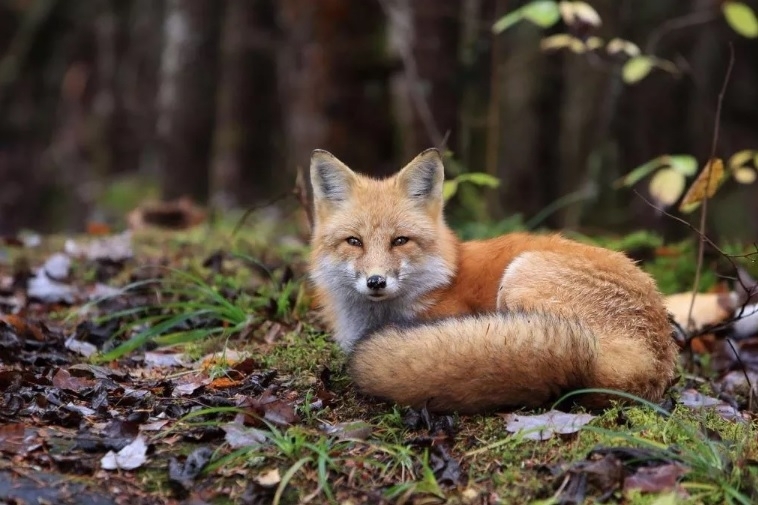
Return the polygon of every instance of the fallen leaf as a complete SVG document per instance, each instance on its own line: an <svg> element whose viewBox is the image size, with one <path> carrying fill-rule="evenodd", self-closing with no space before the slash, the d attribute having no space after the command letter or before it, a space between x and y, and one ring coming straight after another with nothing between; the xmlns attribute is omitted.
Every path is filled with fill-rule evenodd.
<svg viewBox="0 0 758 505"><path fill-rule="evenodd" d="M64 344L65 348L73 352L81 355L86 357L90 357L97 352L97 347L87 342L83 342L75 339L73 335L67 339Z"/></svg>
<svg viewBox="0 0 758 505"><path fill-rule="evenodd" d="M161 368L176 367L181 367L188 366L188 361L184 353L161 352L153 351L147 351L144 355L145 364L151 367Z"/></svg>
<svg viewBox="0 0 758 505"><path fill-rule="evenodd" d="M687 407L695 409L706 408L714 408L723 419L732 420L744 421L744 419L738 410L722 400L705 395L693 389L687 389L682 392L678 402Z"/></svg>
<svg viewBox="0 0 758 505"><path fill-rule="evenodd" d="M255 482L264 487L273 487L278 485L281 481L281 476L279 471L276 467L261 474L254 478Z"/></svg>
<svg viewBox="0 0 758 505"><path fill-rule="evenodd" d="M105 470L114 470L118 469L127 470L133 470L140 467L147 462L146 451L147 453L147 447L145 440L142 436L138 436L133 442L126 446L116 453L109 451L101 460L101 467Z"/></svg>
<svg viewBox="0 0 758 505"><path fill-rule="evenodd" d="M75 302L79 292L74 287L51 278L46 272L45 266L37 270L35 276L28 278L27 289L27 294L29 298L37 300L43 303L64 303L71 304ZM56 263L51 266L53 273L58 274L63 273L62 267Z"/></svg>
<svg viewBox="0 0 758 505"><path fill-rule="evenodd" d="M132 236L130 230L117 235L114 235L79 243L73 240L67 240L63 248L67 254L74 257L80 257L90 260L107 260L117 262L124 261L133 257Z"/></svg>
<svg viewBox="0 0 758 505"><path fill-rule="evenodd" d="M150 422L146 423L139 426L140 431L159 431L170 422L167 420L157 420Z"/></svg>
<svg viewBox="0 0 758 505"><path fill-rule="evenodd" d="M242 383L232 379L228 377L220 377L213 380L209 385L210 388L217 389L227 389L238 386Z"/></svg>
<svg viewBox="0 0 758 505"><path fill-rule="evenodd" d="M207 447L202 447L193 451L183 462L176 458L171 458L169 462L169 483L176 489L187 491L191 489L194 480L208 463L212 457L213 451Z"/></svg>
<svg viewBox="0 0 758 505"><path fill-rule="evenodd" d="M679 403L685 406L693 408L699 408L717 405L722 402L716 398L705 395L693 389L683 390L680 397Z"/></svg>
<svg viewBox="0 0 758 505"><path fill-rule="evenodd" d="M640 468L632 475L625 478L623 487L624 491L637 490L644 492L659 492L671 490L677 487L680 478L688 472L688 469L678 464L667 464L659 466L645 467Z"/></svg>
<svg viewBox="0 0 758 505"><path fill-rule="evenodd" d="M0 452L3 452L7 454L17 454L23 451L25 445L26 427L23 423L8 423L10 424L0 425Z"/></svg>
<svg viewBox="0 0 758 505"><path fill-rule="evenodd" d="M67 370L60 368L53 377L52 382L55 387L74 392L78 392L85 388L89 388L94 386L95 382L89 379L78 377L73 377Z"/></svg>
<svg viewBox="0 0 758 505"><path fill-rule="evenodd" d="M199 373L193 375L185 376L180 379L174 384L174 388L171 394L175 397L192 395L197 390L211 383L212 379L203 373Z"/></svg>
<svg viewBox="0 0 758 505"><path fill-rule="evenodd" d="M251 409L255 416L247 416L246 423L251 424L257 424L261 421L257 419L262 418L278 426L289 426L300 421L296 413L293 403L277 397L274 393L273 389L269 388L260 395L256 397L249 397L244 399L238 406L244 409Z"/></svg>
<svg viewBox="0 0 758 505"><path fill-rule="evenodd" d="M450 455L443 445L433 445L430 457L430 466L438 483L450 486L454 486L462 482L462 474L459 462Z"/></svg>
<svg viewBox="0 0 758 505"><path fill-rule="evenodd" d="M42 267L42 271L51 279L56 281L63 282L69 277L71 268L71 259L66 255L61 253L57 253L50 256Z"/></svg>
<svg viewBox="0 0 758 505"><path fill-rule="evenodd" d="M246 427L235 422L226 424L221 427L225 433L225 441L229 444L232 449L236 449L244 447L256 447L262 445L268 440L265 432L259 429Z"/></svg>
<svg viewBox="0 0 758 505"><path fill-rule="evenodd" d="M357 420L359 421L348 421L339 423L332 425L322 425L322 429L329 435L335 436L341 440L366 440L371 434L374 426L364 421Z"/></svg>
<svg viewBox="0 0 758 505"><path fill-rule="evenodd" d="M506 430L515 434L523 434L524 438L532 440L546 440L552 437L555 433L564 434L568 434L577 432L586 424L593 420L595 416L584 413L574 414L561 412L556 410L552 410L543 414L536 415L506 414L504 417L506 421Z"/></svg>

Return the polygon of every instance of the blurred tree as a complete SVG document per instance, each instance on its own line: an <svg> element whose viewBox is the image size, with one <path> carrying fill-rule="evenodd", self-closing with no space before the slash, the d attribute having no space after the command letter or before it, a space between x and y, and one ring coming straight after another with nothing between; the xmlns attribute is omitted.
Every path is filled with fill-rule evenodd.
<svg viewBox="0 0 758 505"><path fill-rule="evenodd" d="M282 163L279 147L281 135L276 80L272 78L276 73L274 18L274 0L226 0L222 36L214 138L214 151L211 169L211 189L213 202L223 209L244 206L258 200L269 200L288 183L274 167Z"/></svg>
<svg viewBox="0 0 758 505"><path fill-rule="evenodd" d="M713 0L640 2L632 0L591 0L604 21L600 28L576 36L622 37L638 44L644 52L675 62L681 75L655 70L635 85L624 84L619 73L622 62L602 49L580 53L540 50L542 36L575 29L561 21L545 32L526 22L496 36L491 32L494 21L533 0L374 0L96 0L84 2L0 1L0 227L4 232L26 226L53 229L81 228L88 220L117 210L100 208L120 181L134 194L123 207L130 207L150 189L142 174L160 176L165 198L187 195L228 208L271 200L292 188L296 168L307 168L312 148L326 148L358 170L375 175L390 174L420 150L440 142L447 132L454 155L449 171L486 171L503 180L499 190L489 192L485 207L479 188L461 187L449 206L456 219L486 221L517 213L553 227L591 226L621 231L640 226L681 234L688 232L626 190L612 191L610 182L645 161L665 153L693 153L701 164L709 154L716 100L732 42L737 60L724 104L718 150L720 157L755 146L758 117L758 40L738 36L724 20L720 3ZM726 226L718 209L758 208L758 200L727 185L718 194L713 219ZM733 220L729 233L758 234L758 212L748 212L746 220Z"/></svg>
<svg viewBox="0 0 758 505"><path fill-rule="evenodd" d="M440 2L433 0L380 0L387 16L390 51L402 62L403 71L396 74L391 83L394 115L398 126L402 159L409 160L423 149L436 146L441 147L443 140L447 134L447 145L455 151L458 145L460 93L462 86L460 68L460 42L462 1L458 0Z"/></svg>
<svg viewBox="0 0 758 505"><path fill-rule="evenodd" d="M291 176L297 167L307 168L311 151L315 148L327 149L358 170L377 175L389 173L397 169L392 126L389 110L388 76L392 68L385 55L384 18L378 3L349 0L281 0L277 2L283 39L279 43L279 80L285 140L286 166Z"/></svg>
<svg viewBox="0 0 758 505"><path fill-rule="evenodd" d="M210 159L215 113L220 21L222 3L215 0L167 0L164 23L158 96L158 119L157 124L159 165L163 180L163 194L165 198L174 198L185 195L204 201L208 195L209 177L208 170Z"/></svg>

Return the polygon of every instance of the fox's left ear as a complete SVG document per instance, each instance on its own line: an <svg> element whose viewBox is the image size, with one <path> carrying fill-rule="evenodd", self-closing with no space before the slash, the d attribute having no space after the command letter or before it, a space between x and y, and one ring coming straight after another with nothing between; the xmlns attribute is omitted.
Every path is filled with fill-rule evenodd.
<svg viewBox="0 0 758 505"><path fill-rule="evenodd" d="M444 166L438 150L433 147L422 152L403 168L398 175L399 184L403 187L410 198L428 203L435 202L441 203L443 194Z"/></svg>

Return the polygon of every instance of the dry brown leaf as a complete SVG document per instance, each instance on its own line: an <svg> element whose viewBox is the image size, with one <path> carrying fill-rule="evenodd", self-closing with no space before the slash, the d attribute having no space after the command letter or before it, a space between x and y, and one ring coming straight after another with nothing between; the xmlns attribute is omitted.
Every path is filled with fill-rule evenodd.
<svg viewBox="0 0 758 505"><path fill-rule="evenodd" d="M703 199L712 197L724 181L725 177L724 162L719 158L712 158L706 165L692 184L682 200L679 209L683 212L690 212L694 210L699 206Z"/></svg>

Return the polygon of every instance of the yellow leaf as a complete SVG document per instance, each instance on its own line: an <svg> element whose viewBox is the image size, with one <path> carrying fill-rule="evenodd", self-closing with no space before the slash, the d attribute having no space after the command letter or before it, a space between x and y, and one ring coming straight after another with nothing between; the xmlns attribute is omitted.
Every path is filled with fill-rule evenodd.
<svg viewBox="0 0 758 505"><path fill-rule="evenodd" d="M692 184L686 194L679 207L680 211L687 213L696 209L705 198L711 198L725 180L724 162L719 158L715 158L709 161Z"/></svg>
<svg viewBox="0 0 758 505"><path fill-rule="evenodd" d="M615 54L621 52L625 53L631 57L640 55L641 52L638 46L630 41L618 38L614 38L608 43L606 47L606 51L610 54Z"/></svg>
<svg viewBox="0 0 758 505"><path fill-rule="evenodd" d="M683 193L685 186L685 177L679 172L673 169L665 168L657 171L650 181L649 190L652 197L659 203L665 206L673 205Z"/></svg>
<svg viewBox="0 0 758 505"><path fill-rule="evenodd" d="M592 26L597 27L601 25L602 23L600 16L594 8L585 2L581 1L574 1L574 15L580 20Z"/></svg>
<svg viewBox="0 0 758 505"><path fill-rule="evenodd" d="M546 37L541 40L540 45L541 49L546 51L566 48L571 46L572 42L576 39L572 36L568 34L562 33Z"/></svg>
<svg viewBox="0 0 758 505"><path fill-rule="evenodd" d="M736 32L741 35L748 38L754 38L758 37L758 19L754 11L747 5L741 2L727 1L722 4L722 10L727 22L732 28Z"/></svg>
<svg viewBox="0 0 758 505"><path fill-rule="evenodd" d="M604 42L601 38L593 36L587 39L586 44L587 48L591 50L594 50L599 48L603 46Z"/></svg>
<svg viewBox="0 0 758 505"><path fill-rule="evenodd" d="M728 163L729 168L734 169L738 168L744 165L753 159L754 155L758 154L753 150L742 150L732 155L729 160Z"/></svg>
<svg viewBox="0 0 758 505"><path fill-rule="evenodd" d="M572 25L575 21L576 16L574 2L566 1L560 1L559 4L559 10L562 18L567 25Z"/></svg>
<svg viewBox="0 0 758 505"><path fill-rule="evenodd" d="M744 184L749 184L753 183L756 179L758 175L754 169L750 167L746 167L738 167L733 170L733 176L735 180L739 183Z"/></svg>
<svg viewBox="0 0 758 505"><path fill-rule="evenodd" d="M629 84L635 83L645 78L650 73L654 66L654 62L651 57L643 56L636 56L629 59L624 65L622 71L623 81Z"/></svg>
<svg viewBox="0 0 758 505"><path fill-rule="evenodd" d="M571 44L570 46L570 50L575 53L578 54L586 53L587 47L584 42L579 39L574 39Z"/></svg>

